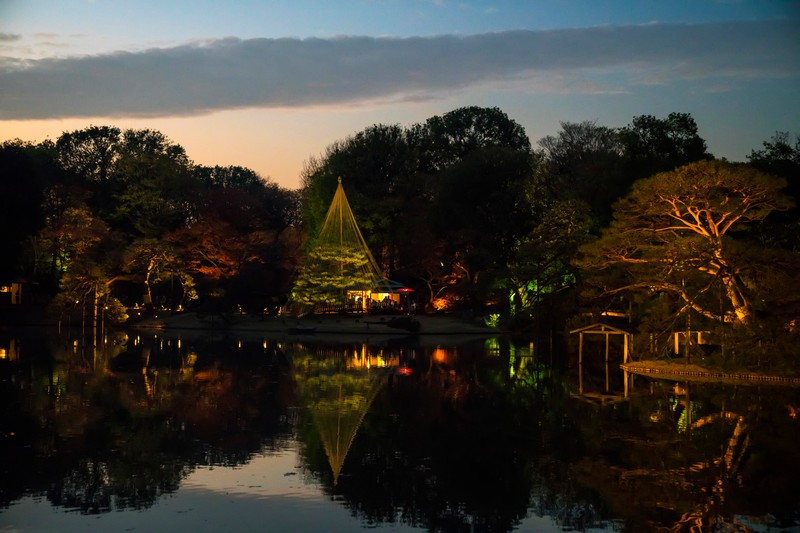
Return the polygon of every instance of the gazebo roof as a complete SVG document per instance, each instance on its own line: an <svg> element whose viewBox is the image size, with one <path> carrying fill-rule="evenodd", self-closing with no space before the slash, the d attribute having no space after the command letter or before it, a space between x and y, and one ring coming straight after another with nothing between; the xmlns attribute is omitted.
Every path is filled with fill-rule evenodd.
<svg viewBox="0 0 800 533"><path fill-rule="evenodd" d="M629 335L632 333L603 323L596 323L576 329L570 331L570 334L582 333L593 334L624 334Z"/></svg>

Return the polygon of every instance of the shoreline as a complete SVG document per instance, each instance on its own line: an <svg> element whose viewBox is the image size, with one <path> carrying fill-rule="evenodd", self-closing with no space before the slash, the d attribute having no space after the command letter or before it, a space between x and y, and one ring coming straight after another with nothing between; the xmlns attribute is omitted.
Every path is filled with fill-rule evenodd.
<svg viewBox="0 0 800 533"><path fill-rule="evenodd" d="M632 374L677 381L687 381L730 384L757 385L761 384L793 386L800 387L800 377L788 377L744 371L740 372L727 372L707 369L698 365L663 361L659 360L644 360L620 365L620 368Z"/></svg>
<svg viewBox="0 0 800 533"><path fill-rule="evenodd" d="M419 324L419 331L413 331L388 325L391 320L403 315L353 316L325 315L312 315L301 317L259 317L248 315L233 315L223 319L218 316L199 316L194 313L183 313L175 315L152 316L135 323L122 325L124 329L168 331L205 331L211 333L219 333L296 336L307 337L319 336L327 338L331 336L410 336L461 336L484 337L504 335L504 331L477 323L446 315L417 315L413 317Z"/></svg>

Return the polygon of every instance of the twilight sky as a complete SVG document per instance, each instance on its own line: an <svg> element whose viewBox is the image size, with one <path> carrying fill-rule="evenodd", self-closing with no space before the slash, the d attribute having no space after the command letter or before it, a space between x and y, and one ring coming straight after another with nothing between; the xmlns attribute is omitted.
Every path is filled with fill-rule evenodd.
<svg viewBox="0 0 800 533"><path fill-rule="evenodd" d="M800 0L335 0L235 0L0 0L0 141L16 138L36 142L91 125L157 129L184 148L196 164L245 166L287 188L297 188L304 161L323 152L326 146L376 123L409 125L463 106L497 106L525 128L532 142L559 131L559 122L593 120L610 128L628 124L635 115L649 114L664 118L671 111L692 113L713 154L739 162L777 131L800 133Z"/></svg>

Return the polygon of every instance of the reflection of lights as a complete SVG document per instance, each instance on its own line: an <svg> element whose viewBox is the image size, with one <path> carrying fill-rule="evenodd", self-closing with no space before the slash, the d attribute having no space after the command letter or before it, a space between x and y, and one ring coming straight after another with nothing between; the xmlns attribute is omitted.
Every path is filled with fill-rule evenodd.
<svg viewBox="0 0 800 533"><path fill-rule="evenodd" d="M484 344L487 352L492 355L500 355L500 346L499 339L495 337L490 338L485 340Z"/></svg>
<svg viewBox="0 0 800 533"><path fill-rule="evenodd" d="M446 363L448 358L448 354L446 350L441 348L435 348L432 353L432 358L438 363Z"/></svg>
<svg viewBox="0 0 800 533"><path fill-rule="evenodd" d="M411 375L412 373L412 369L407 367L401 367L397 368L397 374L405 376Z"/></svg>

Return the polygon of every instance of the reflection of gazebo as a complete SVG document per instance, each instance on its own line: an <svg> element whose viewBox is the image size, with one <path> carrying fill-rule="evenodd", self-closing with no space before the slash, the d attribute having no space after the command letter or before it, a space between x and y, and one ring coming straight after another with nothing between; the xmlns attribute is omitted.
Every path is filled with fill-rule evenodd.
<svg viewBox="0 0 800 533"><path fill-rule="evenodd" d="M579 388L581 393L583 393L583 347L585 335L600 335L604 336L605 346L605 388L607 392L609 388L609 368L608 370L610 336L615 335L622 335L623 339L623 365L628 362L630 347L632 343L632 333L626 331L603 323L596 323L576 329L570 331L570 334L579 334L579 340L578 358L579 366ZM625 386L626 388L625 397L627 397L627 377L625 377Z"/></svg>
<svg viewBox="0 0 800 533"><path fill-rule="evenodd" d="M401 303L401 294L413 291L396 282L390 281L383 276L359 228L342 186L340 177L337 188L314 246L308 252L305 263L300 269L292 295L295 302L321 308L339 310L366 311L373 305L394 303L399 307Z"/></svg>

